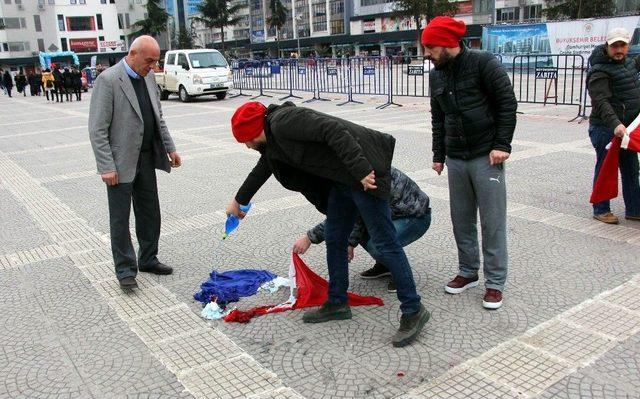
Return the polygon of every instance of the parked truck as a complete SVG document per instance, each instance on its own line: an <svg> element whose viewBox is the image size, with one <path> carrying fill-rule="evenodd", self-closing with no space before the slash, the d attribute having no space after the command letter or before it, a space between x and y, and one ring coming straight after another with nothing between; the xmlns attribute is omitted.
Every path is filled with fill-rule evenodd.
<svg viewBox="0 0 640 399"><path fill-rule="evenodd" d="M219 51L211 49L199 49L197 50L172 50L165 53L164 69L155 74L157 84L161 94L161 100L166 100L171 93L177 93L182 102L189 102L193 97L207 95L214 95L221 101L233 87L232 71L227 61Z"/></svg>

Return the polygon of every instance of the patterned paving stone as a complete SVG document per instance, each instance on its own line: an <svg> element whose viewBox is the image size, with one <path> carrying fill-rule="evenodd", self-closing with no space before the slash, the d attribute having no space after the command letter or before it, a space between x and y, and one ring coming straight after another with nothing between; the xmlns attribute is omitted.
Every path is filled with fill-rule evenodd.
<svg viewBox="0 0 640 399"><path fill-rule="evenodd" d="M628 311L621 307L616 307L612 305L608 305L606 302L594 301L582 308L572 312L567 316L567 320L582 326L611 336L617 339L622 339L627 338L640 330L640 315Z"/></svg>
<svg viewBox="0 0 640 399"><path fill-rule="evenodd" d="M280 388L270 391L260 394L247 396L252 399L270 399L268 398L277 399L303 399L304 397L299 394L291 388Z"/></svg>
<svg viewBox="0 0 640 399"><path fill-rule="evenodd" d="M464 399L469 398L488 399L492 398L499 399L503 398L508 399L517 399L522 397L518 392L509 387L495 383L490 380L484 375L472 369L462 369L454 373L447 373L432 381L419 386L407 392L406 398L419 399Z"/></svg>
<svg viewBox="0 0 640 399"><path fill-rule="evenodd" d="M61 347L53 344L48 346L39 345L33 346L22 352L0 357L0 372L3 382L0 386L0 396L6 398L69 398L90 397L90 393L82 382L81 376L76 371Z"/></svg>
<svg viewBox="0 0 640 399"><path fill-rule="evenodd" d="M161 362L172 372L178 374L188 372L195 367L208 363L221 362L240 355L245 352L232 341L223 334L212 328L195 334L184 337L172 338L166 339L150 345L151 350L156 353Z"/></svg>
<svg viewBox="0 0 640 399"><path fill-rule="evenodd" d="M520 343L511 342L494 349L476 360L477 364L476 368L495 381L515 389L518 393L528 395L535 395L540 393L546 388L562 378L571 370L571 366L557 358L552 358Z"/></svg>
<svg viewBox="0 0 640 399"><path fill-rule="evenodd" d="M401 389L389 382L395 382L397 377L383 378L368 367L353 360L348 360L329 368L324 369L301 380L289 382L290 386L305 397L312 398L389 398L397 396L402 393Z"/></svg>
<svg viewBox="0 0 640 399"><path fill-rule="evenodd" d="M542 349L552 355L557 356L566 360L572 364L576 364L583 366L604 354L614 345L614 341L606 337L593 332L586 331L570 324L564 323L560 321L526 333L522 336L519 340L529 345Z"/></svg>
<svg viewBox="0 0 640 399"><path fill-rule="evenodd" d="M620 386L629 387L631 392L640 392L640 355L637 350L640 350L640 342L637 340L630 340L621 343L592 364L585 372L594 375L599 375L606 376L606 380L610 383Z"/></svg>
<svg viewBox="0 0 640 399"><path fill-rule="evenodd" d="M622 306L632 311L640 312L640 285L628 284L623 286L611 293L600 298L604 301L610 302L616 305Z"/></svg>
<svg viewBox="0 0 640 399"><path fill-rule="evenodd" d="M212 364L193 370L182 378L183 383L196 398L239 398L271 391L283 385L275 374L266 371L256 362L247 355L240 356L221 362Z"/></svg>
<svg viewBox="0 0 640 399"><path fill-rule="evenodd" d="M153 316L162 317L163 313L171 311L183 306L170 291L161 286L142 290L134 290L126 296L118 296L111 299L110 304L113 307L120 317L126 320L143 318Z"/></svg>
<svg viewBox="0 0 640 399"><path fill-rule="evenodd" d="M136 319L130 323L131 329L146 343L150 343L169 338L176 338L179 336L187 335L196 333L206 328L206 324L199 318L192 313L187 306L183 304L176 308L171 309L162 314L162 318L158 315L151 315L144 318Z"/></svg>
<svg viewBox="0 0 640 399"><path fill-rule="evenodd" d="M583 398L602 399L639 399L640 395L636 392L626 390L625 387L619 387L605 379L578 372L563 379L550 387L538 397L542 399L579 399Z"/></svg>
<svg viewBox="0 0 640 399"><path fill-rule="evenodd" d="M508 163L510 273L503 310L489 313L481 308L482 288L454 297L442 294L442 285L457 272L457 256L449 216L447 179L430 171L429 124L405 122L428 112L424 100L379 112L368 104L339 110L333 104L316 103L311 106L393 133L397 140L394 164L411 173L431 195L434 220L428 234L407 249L421 294L434 316L416 344L401 350L391 348L388 341L398 325L398 298L385 292L386 281L361 281L356 274L371 265L371 259L360 249L351 265L351 290L384 298L385 307L354 308L353 324L332 323L313 327L301 324L301 311L259 318L246 325L202 322L191 296L212 269L264 268L287 274L292 242L323 216L271 178L254 199L255 208L230 240L220 241L225 206L257 159L256 154L233 142L227 120L240 101L181 103L174 99L165 103L169 124L185 160L184 167L170 174L158 173L164 225L160 257L177 271L171 276L139 275L141 302L122 293L113 274L109 244L105 188L98 178L86 135L87 102L52 108L33 99L0 99L5 115L19 115L27 104L44 118L66 118L34 123L0 119L0 204L12 223L0 233L0 270L11 265L19 274L0 274L0 332L5 340L0 355L13 356L39 343L64 348L83 388L74 397L190 397L171 372L200 366L205 356L217 359L236 354L204 343L216 328L261 363L255 367L275 370L288 386L306 397L395 397L416 386L429 383L433 378L595 295L624 283L636 273L640 246L630 242L640 231L636 223L623 220L620 226L604 226L592 221L586 198L590 190L593 160L584 125L567 124L563 112L575 115L575 108L522 106L512 159ZM622 395L634 392L632 359L616 352L614 360L605 356L587 370L594 380L612 386ZM580 339L573 354L567 352L561 328L534 337L545 352L547 346L578 362L600 354L601 342L567 329ZM633 291L617 292L602 300L602 310L614 314L611 329L625 332L614 338L636 337L635 327L617 318L621 310L637 311ZM304 257L320 275L327 276L324 247L315 245ZM183 303L178 316L171 311L174 302L151 294L165 289ZM270 397L284 397L292 392L277 385L255 393ZM582 325L599 317L589 313L581 326L569 325L583 332L602 327ZM243 308L270 299L260 295L237 305ZM54 245L72 255L50 256ZM623 214L622 201L612 201L614 213ZM568 165L560 173L549 169L549 165ZM143 340L131 333L124 320L130 322ZM548 135L562 123L563 135ZM635 347L624 342L619 347L634 353ZM477 383L478 390L492 384L485 379ZM152 315L155 305L169 311ZM612 378L613 370L622 370L619 380ZM149 379L139 378L151 369ZM190 331L190 324L204 326ZM80 114L84 128L75 120Z"/></svg>

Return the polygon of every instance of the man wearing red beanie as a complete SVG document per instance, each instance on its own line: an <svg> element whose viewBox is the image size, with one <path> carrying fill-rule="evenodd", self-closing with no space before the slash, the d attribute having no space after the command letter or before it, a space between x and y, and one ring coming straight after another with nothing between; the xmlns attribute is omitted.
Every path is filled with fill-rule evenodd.
<svg viewBox="0 0 640 399"><path fill-rule="evenodd" d="M446 161L450 194L450 211L458 252L459 271L457 276L445 286L445 292L452 294L459 294L470 288L477 286L480 263L477 224L477 215L479 209L482 231L482 247L484 264L485 292L482 305L488 309L500 309L507 275L506 206L506 191L504 163L509 156L516 123L517 102L507 73L495 56L489 52L467 49L460 41L465 32L465 24L449 17L435 17L422 32L422 41L425 56L434 63L435 69L429 75L431 95L433 168L438 174L442 173Z"/></svg>
<svg viewBox="0 0 640 399"><path fill-rule="evenodd" d="M321 212L326 215L325 236L329 274L328 301L318 309L306 312L303 317L304 323L317 323L351 318L351 312L347 302L348 276L348 238L359 215L364 221L373 243L380 253L380 259L389 269L395 282L402 315L399 329L391 340L395 347L406 346L416 338L430 317L417 293L410 265L398 239L392 222L389 201L391 182L391 164L395 143L393 137L344 120L287 102L281 105L271 105L267 108L256 102L249 102L238 108L232 118L232 132L237 141L261 153L261 157L227 208L227 213L244 217L239 208L239 204L247 204L272 174L287 189L299 192Z"/></svg>

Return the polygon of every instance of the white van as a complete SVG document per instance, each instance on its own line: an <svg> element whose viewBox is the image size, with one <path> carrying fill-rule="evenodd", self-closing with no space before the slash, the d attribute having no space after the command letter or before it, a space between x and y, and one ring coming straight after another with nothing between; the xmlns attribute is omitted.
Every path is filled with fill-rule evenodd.
<svg viewBox="0 0 640 399"><path fill-rule="evenodd" d="M233 89L232 71L227 61L219 51L212 49L199 49L197 50L170 50L165 54L164 71L156 73L156 81L161 93L161 99L166 100L171 93L177 93L181 101L186 102L195 96L214 95L220 100L226 97L228 90Z"/></svg>

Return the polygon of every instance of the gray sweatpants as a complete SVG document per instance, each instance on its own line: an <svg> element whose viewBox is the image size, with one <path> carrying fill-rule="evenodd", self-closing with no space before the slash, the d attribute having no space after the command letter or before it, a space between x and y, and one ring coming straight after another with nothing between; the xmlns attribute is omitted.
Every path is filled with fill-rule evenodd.
<svg viewBox="0 0 640 399"><path fill-rule="evenodd" d="M488 155L469 160L446 158L450 196L450 209L454 234L458 250L459 264L459 275L469 278L475 277L478 273L480 262L477 226L477 216L479 208L482 233L482 246L484 266L485 287L503 291L507 276L508 261L506 235L506 188L504 164L490 166Z"/></svg>

